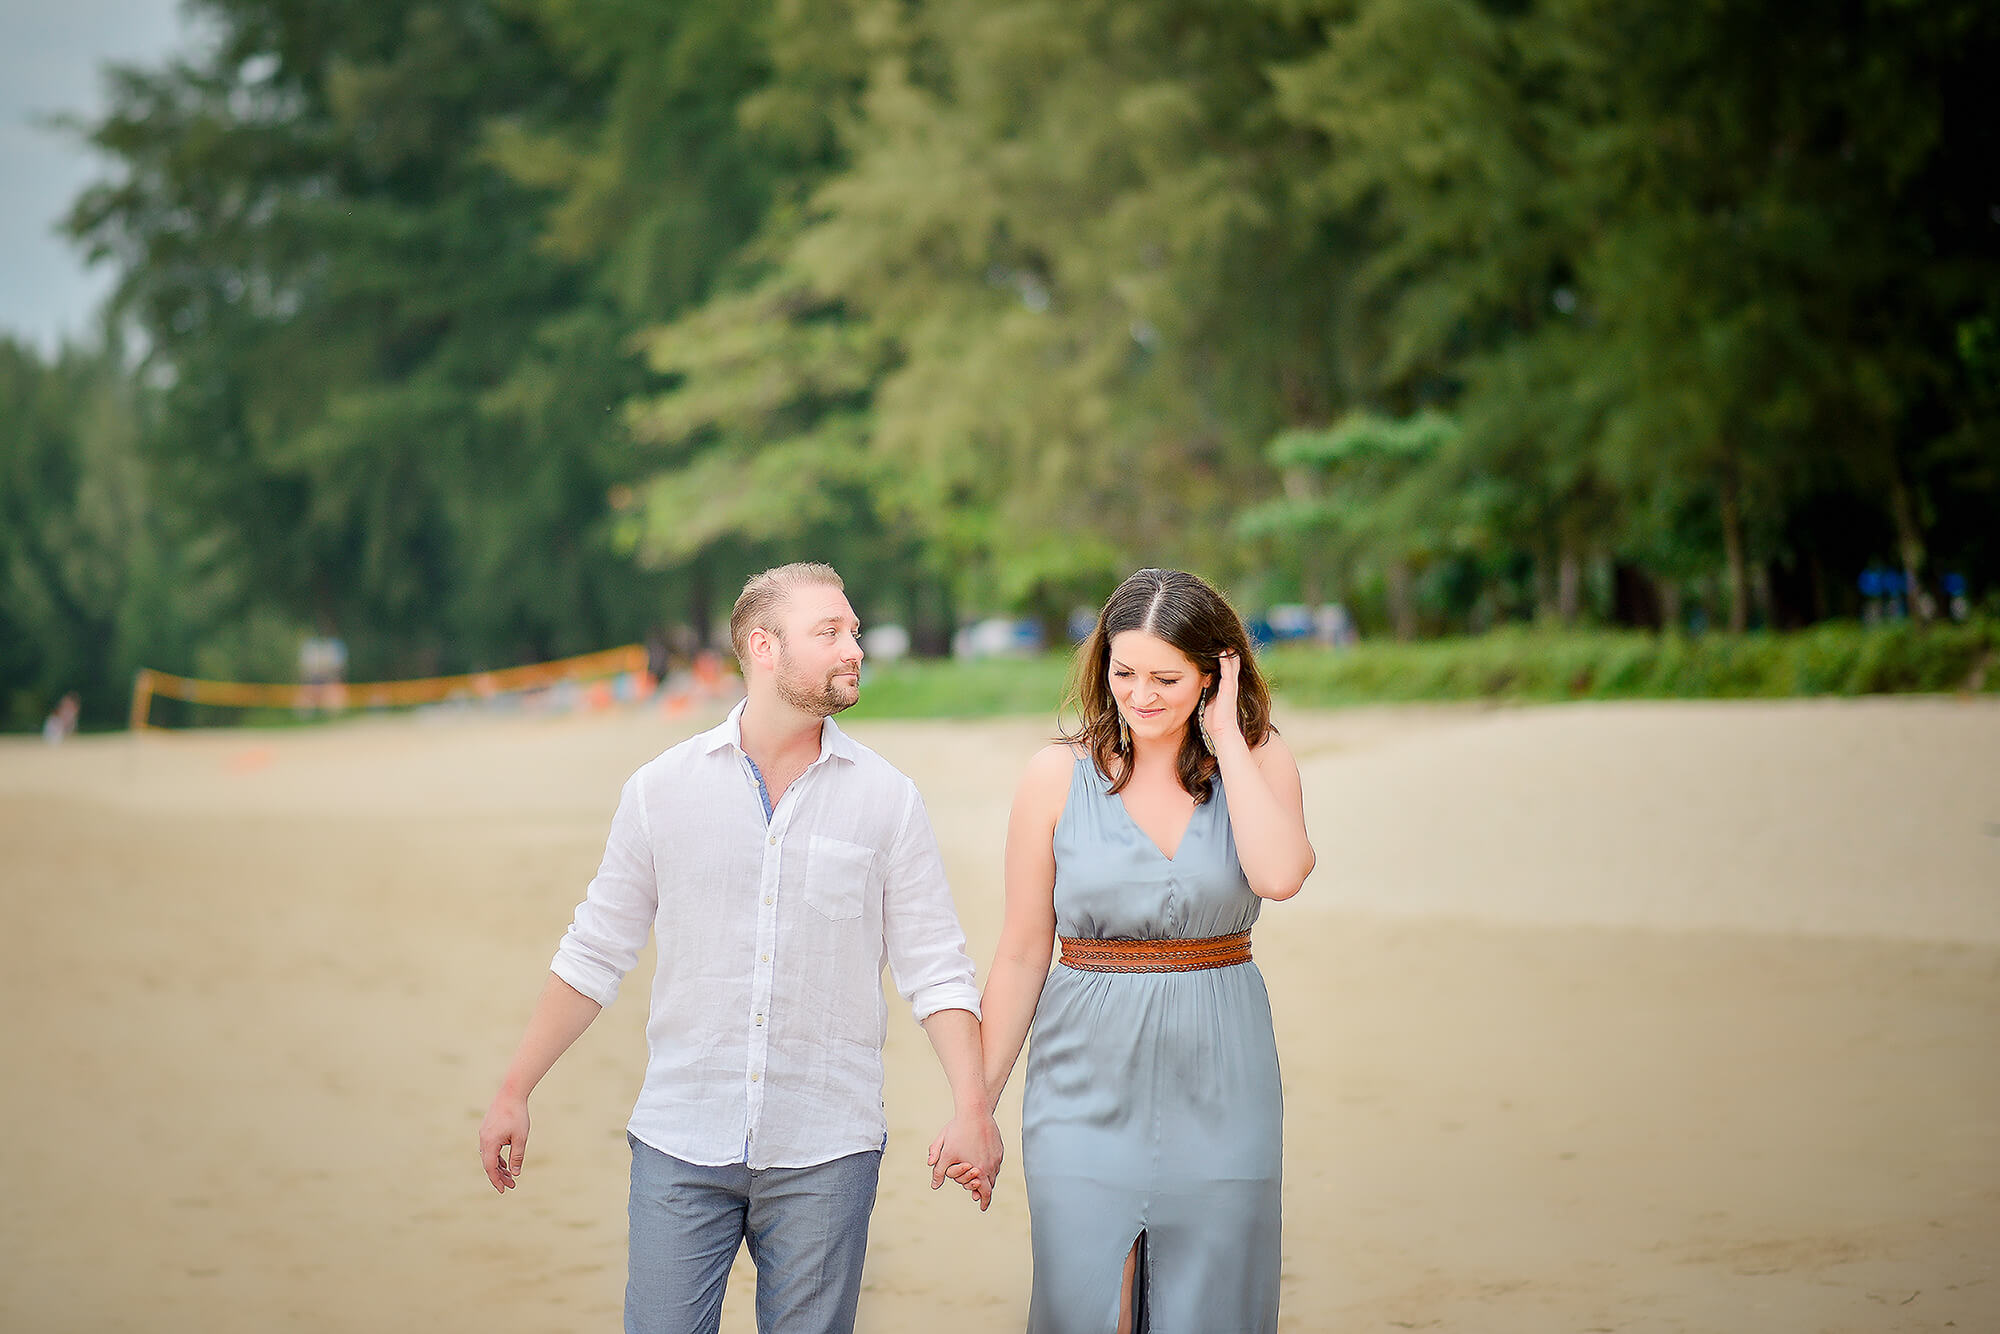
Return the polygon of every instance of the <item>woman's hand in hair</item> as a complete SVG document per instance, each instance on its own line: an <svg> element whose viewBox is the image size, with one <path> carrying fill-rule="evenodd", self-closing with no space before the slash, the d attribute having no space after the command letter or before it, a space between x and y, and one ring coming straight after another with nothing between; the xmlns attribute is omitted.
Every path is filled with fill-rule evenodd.
<svg viewBox="0 0 2000 1334"><path fill-rule="evenodd" d="M1240 658L1234 652L1226 651L1219 656L1215 679L1202 710L1203 721L1213 749L1244 740L1240 726L1238 700L1238 685L1241 668Z"/></svg>

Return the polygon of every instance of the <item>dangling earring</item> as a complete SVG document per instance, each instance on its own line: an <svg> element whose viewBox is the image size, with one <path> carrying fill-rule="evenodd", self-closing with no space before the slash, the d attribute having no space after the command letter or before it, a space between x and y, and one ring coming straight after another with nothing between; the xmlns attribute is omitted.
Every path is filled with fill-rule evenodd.
<svg viewBox="0 0 2000 1334"><path fill-rule="evenodd" d="M1196 712L1199 734L1204 746L1210 754L1214 754L1214 744L1206 720L1205 707L1198 707Z"/></svg>
<svg viewBox="0 0 2000 1334"><path fill-rule="evenodd" d="M1132 748L1132 744L1129 725L1121 711L1118 716L1117 750L1121 753L1129 752Z"/></svg>

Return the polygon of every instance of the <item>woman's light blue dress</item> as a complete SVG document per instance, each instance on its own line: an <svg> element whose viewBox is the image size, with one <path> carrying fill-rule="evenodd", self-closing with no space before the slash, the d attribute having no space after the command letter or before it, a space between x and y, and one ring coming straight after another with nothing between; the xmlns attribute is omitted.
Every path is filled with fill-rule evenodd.
<svg viewBox="0 0 2000 1334"><path fill-rule="evenodd" d="M1190 972L1086 972L1057 963L1052 967L1033 1022L1023 1107L1023 1163L1031 1217L1034 1270L1030 1334L1107 1334L1115 1328L1124 1258L1143 1234L1138 1328L1157 1334L1270 1334L1278 1328L1282 1098L1269 1001L1254 963ZM1137 826L1088 757L1079 757L1054 837L1057 934L1088 939L1204 938L1247 930L1260 910L1238 861L1222 784L1196 809L1172 860Z"/></svg>

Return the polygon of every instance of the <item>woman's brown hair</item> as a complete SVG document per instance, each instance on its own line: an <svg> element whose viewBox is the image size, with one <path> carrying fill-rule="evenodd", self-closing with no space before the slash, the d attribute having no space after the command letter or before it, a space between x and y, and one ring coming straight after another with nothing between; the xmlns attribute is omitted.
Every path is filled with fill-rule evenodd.
<svg viewBox="0 0 2000 1334"><path fill-rule="evenodd" d="M1237 714L1240 731L1253 750L1271 734L1269 692L1253 657L1249 636L1240 617L1218 591L1193 573L1147 567L1128 577L1104 604L1093 631L1077 652L1062 712L1076 714L1078 725L1057 739L1084 748L1116 794L1131 778L1131 748L1108 682L1111 640L1129 629L1152 634L1181 652L1200 674L1217 677L1222 654L1236 653L1239 664ZM1198 705L1187 726L1176 762L1180 784L1200 804L1208 799L1217 764L1201 735Z"/></svg>

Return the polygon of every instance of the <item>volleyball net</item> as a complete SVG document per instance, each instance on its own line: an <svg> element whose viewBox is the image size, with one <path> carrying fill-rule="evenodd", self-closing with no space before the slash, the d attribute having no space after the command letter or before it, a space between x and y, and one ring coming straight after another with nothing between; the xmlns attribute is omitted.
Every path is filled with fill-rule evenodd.
<svg viewBox="0 0 2000 1334"><path fill-rule="evenodd" d="M629 645L584 655L488 671L436 677L374 682L259 683L199 679L141 667L135 675L129 722L135 733L161 727L153 718L155 701L163 699L234 710L285 710L299 716L330 716L361 710L403 709L434 705L518 702L537 696L546 696L554 708L597 708L648 697L656 686L647 672L647 653L642 645Z"/></svg>

